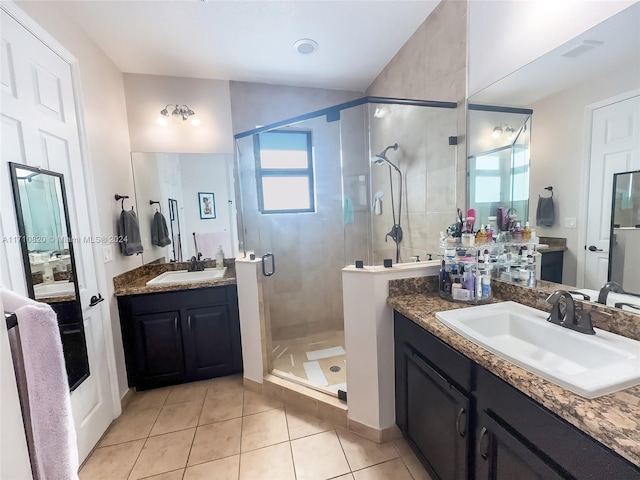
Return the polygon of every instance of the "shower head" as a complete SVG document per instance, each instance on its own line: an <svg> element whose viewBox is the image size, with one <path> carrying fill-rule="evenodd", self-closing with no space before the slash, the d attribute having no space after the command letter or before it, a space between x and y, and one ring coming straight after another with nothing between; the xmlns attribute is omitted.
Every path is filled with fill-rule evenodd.
<svg viewBox="0 0 640 480"><path fill-rule="evenodd" d="M396 150L398 149L398 145L396 142L394 145L388 146L379 154L375 155L371 158L371 162L375 164L381 165L385 163L392 167L399 172L400 172L397 166L390 161L386 156L387 151L391 149Z"/></svg>

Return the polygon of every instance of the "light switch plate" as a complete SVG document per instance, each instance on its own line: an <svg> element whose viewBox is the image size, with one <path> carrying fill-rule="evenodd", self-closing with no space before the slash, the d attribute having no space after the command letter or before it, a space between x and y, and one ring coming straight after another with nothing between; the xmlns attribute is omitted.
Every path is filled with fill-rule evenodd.
<svg viewBox="0 0 640 480"><path fill-rule="evenodd" d="M110 245L105 245L107 246L103 246L103 263L107 263L113 261L113 247Z"/></svg>
<svg viewBox="0 0 640 480"><path fill-rule="evenodd" d="M564 221L564 227L567 228L576 228L577 226L577 222L576 218L565 218Z"/></svg>

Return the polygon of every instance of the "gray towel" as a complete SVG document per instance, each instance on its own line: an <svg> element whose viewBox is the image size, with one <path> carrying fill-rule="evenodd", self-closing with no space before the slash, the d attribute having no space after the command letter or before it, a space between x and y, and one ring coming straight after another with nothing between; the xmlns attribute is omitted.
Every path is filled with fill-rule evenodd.
<svg viewBox="0 0 640 480"><path fill-rule="evenodd" d="M541 197L539 196L536 215L536 226L542 226L549 227L553 226L555 218L554 206L553 201L553 197Z"/></svg>
<svg viewBox="0 0 640 480"><path fill-rule="evenodd" d="M136 214L133 210L122 210L118 224L118 236L124 238L120 243L120 249L122 254L126 256L130 256L135 254L142 253L143 249L140 236L139 227Z"/></svg>
<svg viewBox="0 0 640 480"><path fill-rule="evenodd" d="M166 221L162 213L156 212L153 218L151 228L152 244L157 246L162 247L166 246L172 243L170 238L167 226Z"/></svg>

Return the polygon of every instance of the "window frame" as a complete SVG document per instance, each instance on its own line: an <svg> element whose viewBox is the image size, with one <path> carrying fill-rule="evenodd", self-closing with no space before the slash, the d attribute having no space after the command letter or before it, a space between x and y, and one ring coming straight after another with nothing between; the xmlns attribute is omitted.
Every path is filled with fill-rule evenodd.
<svg viewBox="0 0 640 480"><path fill-rule="evenodd" d="M254 145L258 209L260 213L265 214L311 213L315 213L315 184L313 154L312 133L310 130L304 130L288 129L286 130L275 130L259 133L254 135ZM261 135L270 133L306 135L307 168L262 168L261 163L260 134ZM263 180L266 177L306 177L308 182L309 190L309 203L310 207L307 209L293 209L265 210L264 203Z"/></svg>

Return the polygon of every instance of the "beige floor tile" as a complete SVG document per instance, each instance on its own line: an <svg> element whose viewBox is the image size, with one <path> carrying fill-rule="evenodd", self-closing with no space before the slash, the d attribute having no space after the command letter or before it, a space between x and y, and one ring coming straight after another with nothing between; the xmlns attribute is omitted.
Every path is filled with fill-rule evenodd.
<svg viewBox="0 0 640 480"><path fill-rule="evenodd" d="M240 480L296 480L289 442L279 444L267 447L241 454L240 463Z"/></svg>
<svg viewBox="0 0 640 480"><path fill-rule="evenodd" d="M199 425L217 422L227 420L234 418L241 417L243 410L243 394L242 390L238 391L231 391L216 395L211 395L211 390L209 390L205 399L199 421Z"/></svg>
<svg viewBox="0 0 640 480"><path fill-rule="evenodd" d="M241 452L245 452L287 441L289 439L285 414L284 409L276 409L244 417L243 418Z"/></svg>
<svg viewBox="0 0 640 480"><path fill-rule="evenodd" d="M98 448L94 450L79 473L80 480L126 480L140 453L145 442L144 440L136 440L136 441L124 443L112 446Z"/></svg>
<svg viewBox="0 0 640 480"><path fill-rule="evenodd" d="M399 458L390 461L363 469L353 473L355 480L387 480L391 479L396 480L413 480L411 475L401 460Z"/></svg>
<svg viewBox="0 0 640 480"><path fill-rule="evenodd" d="M287 421L289 434L291 440L319 433L333 429L333 426L331 422L321 419L314 415L287 405L286 410Z"/></svg>
<svg viewBox="0 0 640 480"><path fill-rule="evenodd" d="M408 453L412 452L411 448L408 442L403 438L401 438L393 440L394 447L395 446L399 456L403 456L408 454Z"/></svg>
<svg viewBox="0 0 640 480"><path fill-rule="evenodd" d="M250 415L256 413L284 407L284 402L247 390L244 394L244 398L243 415Z"/></svg>
<svg viewBox="0 0 640 480"><path fill-rule="evenodd" d="M292 449L297 478L299 480L324 480L349 473L350 469L335 431L329 431L298 439L291 442Z"/></svg>
<svg viewBox="0 0 640 480"><path fill-rule="evenodd" d="M189 457L188 464L189 466L201 463L208 462L240 453L240 447L242 424L242 418L237 418L229 420L201 426L197 428L194 440Z"/></svg>
<svg viewBox="0 0 640 480"><path fill-rule="evenodd" d="M402 460L414 479L415 480L431 480L430 476L418 458L413 451L411 451L405 455L401 457Z"/></svg>
<svg viewBox="0 0 640 480"><path fill-rule="evenodd" d="M207 381L208 389L207 395L217 395L232 392L236 392L240 391L244 389L242 375L232 375L234 376L229 376L212 379Z"/></svg>
<svg viewBox="0 0 640 480"><path fill-rule="evenodd" d="M237 480L238 478L240 454L214 461L188 467L185 471L184 480Z"/></svg>
<svg viewBox="0 0 640 480"><path fill-rule="evenodd" d="M350 473L348 474L337 477L335 477L332 479L330 480L354 480L353 474Z"/></svg>
<svg viewBox="0 0 640 480"><path fill-rule="evenodd" d="M176 431L196 427L198 423L199 416L202 408L202 404L198 402L185 402L174 404L166 404L162 409L149 435L153 436Z"/></svg>
<svg viewBox="0 0 640 480"><path fill-rule="evenodd" d="M399 456L392 442L384 444L378 444L357 435L345 429L337 429L338 436L352 471L358 470L367 467L393 459Z"/></svg>
<svg viewBox="0 0 640 480"><path fill-rule="evenodd" d="M128 410L119 417L113 422L100 442L99 447L107 446L139 439L145 439L149 434L160 412L161 407L152 407L152 408L136 410Z"/></svg>
<svg viewBox="0 0 640 480"><path fill-rule="evenodd" d="M181 469L161 474L150 477L147 477L143 480L182 480L184 473L185 469Z"/></svg>
<svg viewBox="0 0 640 480"><path fill-rule="evenodd" d="M138 479L183 468L186 466L187 460L196 429L184 430L148 438L136 462L130 477L131 480Z"/></svg>
<svg viewBox="0 0 640 480"><path fill-rule="evenodd" d="M207 392L208 384L204 382L197 382L193 383L189 383L172 387L170 392L166 400L165 404L169 404L185 402L203 402Z"/></svg>
<svg viewBox="0 0 640 480"><path fill-rule="evenodd" d="M127 411L132 410L146 409L152 407L162 407L164 404L170 392L170 386L165 388L155 389L141 392L137 392L127 408Z"/></svg>

